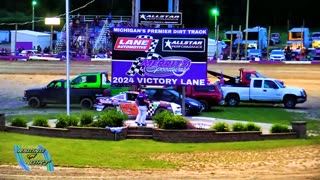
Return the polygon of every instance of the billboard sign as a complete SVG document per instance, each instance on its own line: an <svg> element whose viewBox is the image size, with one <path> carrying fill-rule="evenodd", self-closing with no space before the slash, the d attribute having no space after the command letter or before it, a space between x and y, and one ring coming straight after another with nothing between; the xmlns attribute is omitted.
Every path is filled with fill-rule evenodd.
<svg viewBox="0 0 320 180"><path fill-rule="evenodd" d="M138 23L150 23L166 25L170 24L175 25L181 25L182 23L182 13L180 12L139 12L139 16Z"/></svg>
<svg viewBox="0 0 320 180"><path fill-rule="evenodd" d="M148 28L122 28L114 27L112 31L113 52L112 53L112 84L133 84L156 85L206 85L207 81L207 51L208 29L170 29Z"/></svg>

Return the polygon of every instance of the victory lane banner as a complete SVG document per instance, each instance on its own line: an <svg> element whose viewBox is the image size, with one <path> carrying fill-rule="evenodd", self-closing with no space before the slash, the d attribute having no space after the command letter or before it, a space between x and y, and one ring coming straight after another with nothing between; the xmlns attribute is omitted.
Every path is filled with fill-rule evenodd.
<svg viewBox="0 0 320 180"><path fill-rule="evenodd" d="M208 29L193 29L145 28L122 28L114 27L112 31L113 52L112 53L112 84L119 84L164 85L195 85L204 86L207 82L207 53Z"/></svg>

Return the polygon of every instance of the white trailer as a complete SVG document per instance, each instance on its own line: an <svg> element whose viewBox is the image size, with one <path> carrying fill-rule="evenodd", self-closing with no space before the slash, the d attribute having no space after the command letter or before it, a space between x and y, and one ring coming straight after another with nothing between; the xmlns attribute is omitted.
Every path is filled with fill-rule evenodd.
<svg viewBox="0 0 320 180"><path fill-rule="evenodd" d="M209 55L207 55L209 59L213 58L216 52L217 51L218 51L218 55L220 55L222 51L221 42L220 44L218 40L218 44L217 41L214 39L208 38L208 49L207 54Z"/></svg>
<svg viewBox="0 0 320 180"><path fill-rule="evenodd" d="M18 43L32 43L32 48L35 47L40 46L42 50L46 47L50 47L50 34L39 32L27 30L18 30L17 33L17 40L15 39L16 37L16 32L15 30L11 30L11 52L15 52L15 42ZM16 50L18 48L20 48L16 46Z"/></svg>

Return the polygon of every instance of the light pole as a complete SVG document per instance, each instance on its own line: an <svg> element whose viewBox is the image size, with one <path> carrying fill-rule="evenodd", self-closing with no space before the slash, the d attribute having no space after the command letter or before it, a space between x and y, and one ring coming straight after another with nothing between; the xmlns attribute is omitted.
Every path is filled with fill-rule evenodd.
<svg viewBox="0 0 320 180"><path fill-rule="evenodd" d="M215 32L216 46L218 46L218 42L217 27L217 17L219 16L219 12L218 8L214 8L212 9L211 10L211 15L214 16L215 20L215 25L214 23L215 28L214 26L215 29L214 34ZM218 53L216 50L215 54L215 58L217 59L217 55ZM217 47L216 49L218 49Z"/></svg>
<svg viewBox="0 0 320 180"><path fill-rule="evenodd" d="M35 7L37 3L37 2L38 1L34 0L32 2L32 31L34 31L34 15Z"/></svg>

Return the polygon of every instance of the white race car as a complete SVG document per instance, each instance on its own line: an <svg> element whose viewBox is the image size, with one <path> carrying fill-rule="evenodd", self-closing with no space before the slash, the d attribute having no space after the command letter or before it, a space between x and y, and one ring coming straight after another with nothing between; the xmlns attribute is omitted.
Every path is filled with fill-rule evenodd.
<svg viewBox="0 0 320 180"><path fill-rule="evenodd" d="M133 91L127 91L111 97L100 97L96 98L96 102L94 105L94 109L95 107L96 111L101 111L113 108L117 108L127 115L136 116L138 113L138 108L135 102L136 97L140 93ZM175 115L182 115L181 109L181 105L172 102L162 101L152 101L149 106L147 111L148 113L147 115L149 118L163 111L169 111L173 113Z"/></svg>

